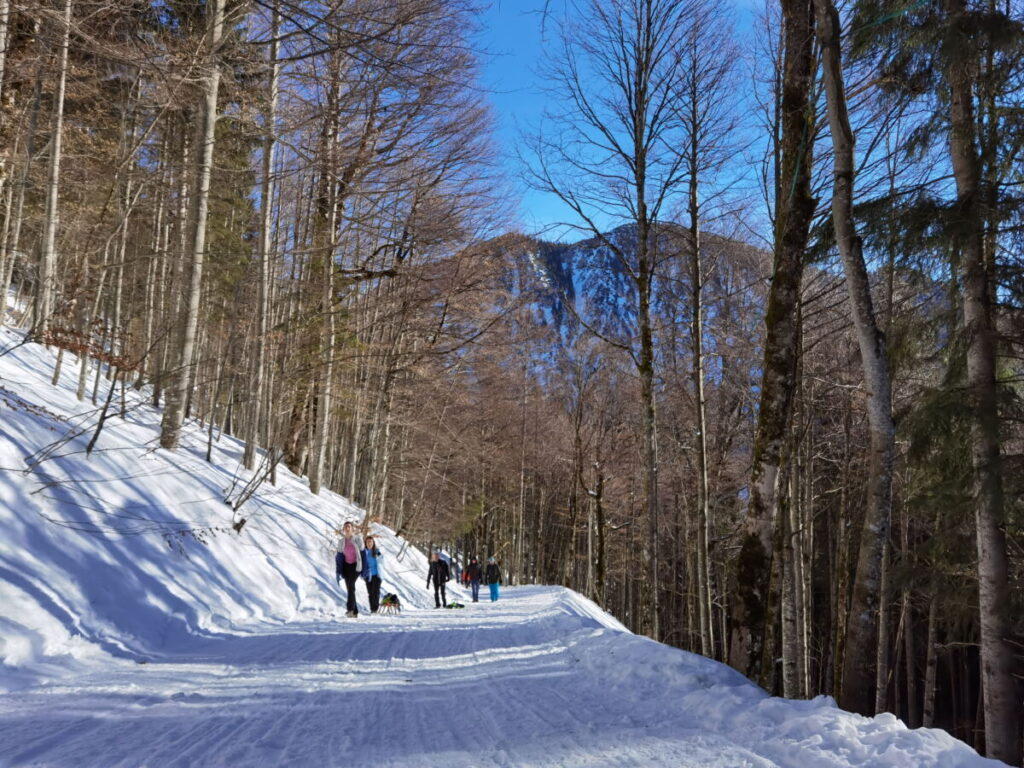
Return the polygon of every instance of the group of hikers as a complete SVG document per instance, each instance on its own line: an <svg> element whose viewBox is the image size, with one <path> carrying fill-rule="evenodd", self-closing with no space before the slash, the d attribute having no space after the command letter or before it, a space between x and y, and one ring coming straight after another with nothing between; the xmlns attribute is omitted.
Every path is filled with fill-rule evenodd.
<svg viewBox="0 0 1024 768"><path fill-rule="evenodd" d="M379 611L381 586L380 565L382 555L376 546L374 536L368 535L364 538L356 531L353 522L344 522L341 529L334 530L337 536L335 561L337 582L345 581L347 595L347 617L354 618L359 615L356 600L356 585L360 576L365 581L371 613L375 615ZM470 589L473 602L479 602L479 590L481 582L489 586L491 602L498 600L501 574L496 558L492 555L483 569L475 556L461 573L462 584ZM441 558L439 552L432 552L427 577L427 591L433 585L436 608L447 607L446 583L451 580L451 572L447 561Z"/></svg>
<svg viewBox="0 0 1024 768"><path fill-rule="evenodd" d="M477 558L473 556L461 575L462 584L471 590L472 602L479 602L479 590L481 582L489 586L491 602L498 600L501 581L500 569L494 556L489 557L486 568L482 570ZM440 557L438 552L432 553L428 570L427 589L434 585L435 608L447 607L445 584L452 578L448 563Z"/></svg>

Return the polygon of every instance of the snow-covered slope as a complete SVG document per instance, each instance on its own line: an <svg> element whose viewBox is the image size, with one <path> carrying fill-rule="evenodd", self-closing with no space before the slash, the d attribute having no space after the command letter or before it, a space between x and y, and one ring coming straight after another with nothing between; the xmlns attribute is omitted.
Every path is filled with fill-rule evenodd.
<svg viewBox="0 0 1024 768"><path fill-rule="evenodd" d="M239 466L241 446L226 437L215 445L212 464L205 461L205 434L192 424L176 454L156 448L160 413L129 391L127 418L109 420L91 457L84 453L91 431L62 443L66 433L95 422L95 409L74 399L75 360L66 360L60 387L50 387L54 355L37 346L25 344L0 359L0 766L205 766L292 765L595 766L632 765L790 767L889 766L976 768L995 765L941 731L909 730L889 715L869 719L841 712L827 699L788 701L772 698L723 665L634 636L590 602L564 588L508 588L498 603L467 604L464 610L435 610L425 586L426 557L381 527L385 590L399 593L406 608L400 617L344 618L344 589L335 585L329 531L345 519L361 519L361 512L335 494L309 495L305 482L282 470L278 486L264 484L239 512L248 520L239 534L225 497L236 497L250 477ZM14 346L20 337L2 330L0 348ZM26 456L43 459L26 472Z"/></svg>
<svg viewBox="0 0 1024 768"><path fill-rule="evenodd" d="M0 525L5 534L0 542L0 660L26 682L53 663L103 654L140 661L176 653L196 638L307 619L338 618L340 592L335 583L330 531L348 519L361 520L362 512L334 493L311 496L306 483L282 469L278 487L267 483L234 515L225 498L237 498L251 475L240 467L241 445L227 438L215 443L211 464L205 461L207 435L195 425L185 431L182 448L173 454L158 447L159 411L150 406L141 392L127 391L127 418L110 417L90 458L85 455L99 408L76 400L77 360L65 359L60 387L50 386L55 355L39 345L24 345L0 358ZM426 558L384 531L379 540L385 553L384 583L411 605L427 605L427 592L410 588L426 578ZM1 331L0 350L21 341L10 331ZM241 516L247 520L239 535L230 526ZM101 406L110 383L101 380ZM60 443L69 432L83 432L79 437ZM40 461L26 472L26 456ZM9 675L0 684L12 685Z"/></svg>

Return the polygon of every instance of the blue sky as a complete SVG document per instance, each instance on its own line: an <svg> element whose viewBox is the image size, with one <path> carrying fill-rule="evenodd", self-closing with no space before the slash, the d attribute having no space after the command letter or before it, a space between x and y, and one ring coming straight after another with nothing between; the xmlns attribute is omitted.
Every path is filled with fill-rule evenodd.
<svg viewBox="0 0 1024 768"><path fill-rule="evenodd" d="M482 19L482 31L478 41L484 55L483 85L489 91L497 124L497 144L513 188L523 196L519 209L519 224L524 232L537 232L560 221L572 220L572 213L552 195L529 190L521 180L522 168L516 157L516 148L520 145L522 135L538 123L543 111L544 97L540 90L536 71L544 50L543 12L545 0L492 0ZM563 0L546 0L551 11L559 11L563 5ZM551 239L562 239L557 232L548 232L544 235ZM554 34L553 24L549 23L546 33L549 38Z"/></svg>
<svg viewBox="0 0 1024 768"><path fill-rule="evenodd" d="M526 233L541 233L548 240L572 241L579 238L579 231L557 226L560 222L577 222L574 214L553 195L530 190L523 180L523 170L515 152L524 135L536 128L543 114L546 96L542 93L538 71L546 46L554 41L557 31L554 19L549 18L544 29L544 8L557 17L569 4L569 0L491 0L481 19L481 31L476 41L484 61L482 85L489 92L497 126L496 140L510 187L520 196L518 226ZM739 0L733 4L737 9L741 29L750 24L760 0ZM600 222L610 228L622 222L610 221Z"/></svg>

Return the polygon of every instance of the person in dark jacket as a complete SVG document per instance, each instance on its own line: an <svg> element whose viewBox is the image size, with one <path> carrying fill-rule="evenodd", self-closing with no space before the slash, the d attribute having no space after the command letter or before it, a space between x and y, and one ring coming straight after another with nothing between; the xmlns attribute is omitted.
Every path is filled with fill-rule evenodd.
<svg viewBox="0 0 1024 768"><path fill-rule="evenodd" d="M355 532L352 522L346 522L341 529L334 531L338 537L336 541L336 575L344 579L347 590L347 617L354 618L358 616L355 588L358 576L362 570L362 559L361 554L364 547L361 536Z"/></svg>
<svg viewBox="0 0 1024 768"><path fill-rule="evenodd" d="M464 572L464 577L466 584L470 587L472 596L472 602L479 602L479 589L482 575L479 563L476 557L472 557Z"/></svg>
<svg viewBox="0 0 1024 768"><path fill-rule="evenodd" d="M485 572L485 580L489 587L490 593L490 598L492 602L497 601L499 597L499 586L501 582L501 574L495 556L489 557Z"/></svg>
<svg viewBox="0 0 1024 768"><path fill-rule="evenodd" d="M447 607L446 592L445 584L450 579L450 571L447 563L439 558L439 554L435 552L431 555L431 559L428 571L427 584L427 588L429 591L432 581L434 586L435 607L439 608L443 606Z"/></svg>
<svg viewBox="0 0 1024 768"><path fill-rule="evenodd" d="M366 583L371 614L377 614L380 602L381 580L379 565L382 555L376 547L375 540L372 536L366 536L365 541L365 547L362 552L362 576Z"/></svg>

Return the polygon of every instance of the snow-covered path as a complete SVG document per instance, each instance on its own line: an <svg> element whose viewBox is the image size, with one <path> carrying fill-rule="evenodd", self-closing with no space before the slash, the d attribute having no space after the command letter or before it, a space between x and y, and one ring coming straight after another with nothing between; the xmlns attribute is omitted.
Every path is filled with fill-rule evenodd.
<svg viewBox="0 0 1024 768"><path fill-rule="evenodd" d="M524 587L509 590L499 603L470 604L463 610L409 609L401 616L287 625L255 633L196 638L191 647L146 662L121 660L50 684L0 696L0 759L5 765L102 766L341 766L363 761L373 765L460 766L717 766L735 768L920 765L957 766L988 764L942 732L908 732L892 718L865 719L838 711L828 701L790 702L770 698L724 667L627 633L595 613L592 605L563 588Z"/></svg>

